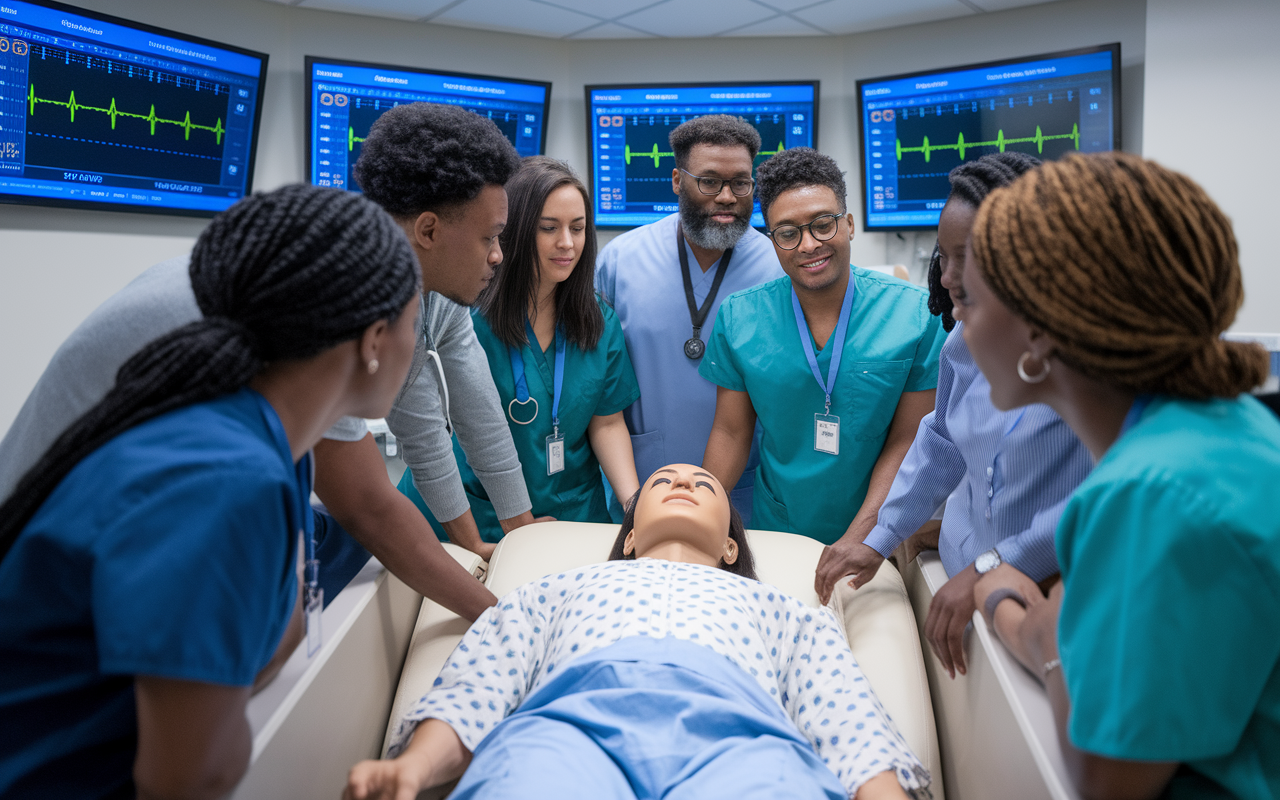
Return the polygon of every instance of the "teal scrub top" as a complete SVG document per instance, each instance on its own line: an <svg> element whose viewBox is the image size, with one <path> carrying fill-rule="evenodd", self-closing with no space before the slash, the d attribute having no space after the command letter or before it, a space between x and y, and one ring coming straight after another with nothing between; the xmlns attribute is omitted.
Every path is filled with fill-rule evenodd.
<svg viewBox="0 0 1280 800"><path fill-rule="evenodd" d="M728 389L748 392L763 431L751 527L799 533L831 545L844 534L865 499L871 472L880 454L902 393L936 389L940 348L947 337L938 318L929 313L924 289L881 274L852 266L851 277L855 290L839 373L832 392L831 414L840 417L839 456L815 451L815 414L823 414L825 393L815 379L803 350L793 310L790 279L786 277L733 294L722 303L699 373L706 379ZM826 378L833 348L829 344L816 354L819 371Z"/></svg>
<svg viewBox="0 0 1280 800"><path fill-rule="evenodd" d="M1160 397L1153 399L1134 426L1121 435L1069 501L1057 530L1057 548L1065 586L1058 631L1063 672L1071 702L1069 737L1082 750L1117 759L1177 761L1185 765L1171 785L1169 797L1280 798L1280 523L1275 490L1280 484L1280 421L1253 397L1241 398L1192 401Z"/></svg>
<svg viewBox="0 0 1280 800"><path fill-rule="evenodd" d="M571 342L566 345L563 385L559 408L560 433L565 439L565 470L548 476L546 438L552 434L554 342L543 352L535 341L522 347L529 396L537 402L537 417L532 416L533 404L510 406L517 393L508 346L499 340L481 312L472 311L476 336L485 352L522 467L534 517L548 515L562 521L611 522L600 465L590 446L586 431L593 417L619 413L638 399L640 392L616 314L597 297L604 319L603 333L595 348L586 352ZM470 467L455 436L454 452L474 519L485 542L498 542L503 534L495 512L480 481ZM443 531L429 511L407 470L398 487L421 509L441 539L447 541ZM520 425L511 416L522 421L534 418L530 424Z"/></svg>

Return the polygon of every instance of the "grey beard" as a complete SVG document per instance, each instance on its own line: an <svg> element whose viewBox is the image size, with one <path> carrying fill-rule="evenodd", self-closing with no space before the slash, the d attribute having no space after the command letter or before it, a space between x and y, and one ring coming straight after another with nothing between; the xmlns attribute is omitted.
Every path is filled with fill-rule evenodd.
<svg viewBox="0 0 1280 800"><path fill-rule="evenodd" d="M730 224L722 224L710 219L711 215L687 200L682 192L679 196L680 218L684 234L691 243L706 250L721 251L735 246L748 229L750 222L749 218L740 217Z"/></svg>

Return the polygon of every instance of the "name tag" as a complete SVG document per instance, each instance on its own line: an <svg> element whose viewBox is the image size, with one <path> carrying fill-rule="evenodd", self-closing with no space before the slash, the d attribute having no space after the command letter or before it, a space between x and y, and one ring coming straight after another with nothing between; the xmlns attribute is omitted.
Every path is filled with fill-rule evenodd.
<svg viewBox="0 0 1280 800"><path fill-rule="evenodd" d="M563 435L553 435L546 438L546 449L547 475L553 475L564 470L565 466L565 457L564 440Z"/></svg>
<svg viewBox="0 0 1280 800"><path fill-rule="evenodd" d="M815 433L814 450L838 456L840 443L840 420L838 416L833 415L815 414Z"/></svg>

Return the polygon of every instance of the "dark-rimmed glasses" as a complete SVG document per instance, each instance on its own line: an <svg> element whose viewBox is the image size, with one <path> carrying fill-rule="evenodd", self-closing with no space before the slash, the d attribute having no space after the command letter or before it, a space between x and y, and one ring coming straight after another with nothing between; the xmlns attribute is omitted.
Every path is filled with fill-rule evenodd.
<svg viewBox="0 0 1280 800"><path fill-rule="evenodd" d="M781 225L765 232L774 242L778 246L785 250L792 250L799 246L804 230L808 229L815 240L820 241L827 241L834 237L839 228L839 222L844 216L840 214L825 214L817 217L804 225Z"/></svg>
<svg viewBox="0 0 1280 800"><path fill-rule="evenodd" d="M680 167L680 171L694 179L698 189L704 195L718 195L727 183L733 195L739 197L744 197L753 193L755 182L752 178L737 177L729 179L721 179L712 177L696 176Z"/></svg>

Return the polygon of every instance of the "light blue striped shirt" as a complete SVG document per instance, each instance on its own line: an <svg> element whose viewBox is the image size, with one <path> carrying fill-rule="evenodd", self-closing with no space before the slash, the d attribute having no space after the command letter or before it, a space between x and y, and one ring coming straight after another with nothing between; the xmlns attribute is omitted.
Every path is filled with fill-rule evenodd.
<svg viewBox="0 0 1280 800"><path fill-rule="evenodd" d="M949 577L970 565L979 554L995 547L1003 560L1038 582L1059 571L1053 540L1056 526L1068 498L1094 467L1090 453L1058 415L1048 406L1037 404L1001 413L990 402L990 386L972 359L957 324L941 350L936 410L925 416L865 543L886 557L923 524L950 495L941 530L940 557Z"/></svg>

